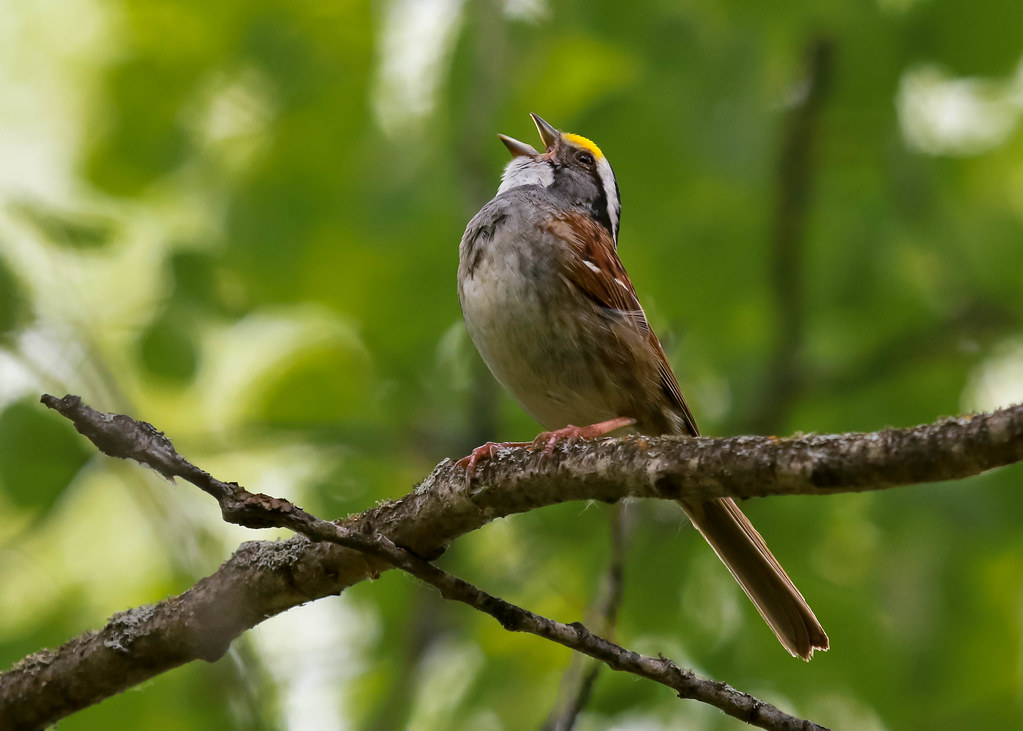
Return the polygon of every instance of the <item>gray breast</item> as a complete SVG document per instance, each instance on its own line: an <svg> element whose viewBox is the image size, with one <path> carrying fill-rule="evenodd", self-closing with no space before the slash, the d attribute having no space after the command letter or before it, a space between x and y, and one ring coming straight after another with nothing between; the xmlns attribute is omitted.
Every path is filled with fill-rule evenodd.
<svg viewBox="0 0 1023 731"><path fill-rule="evenodd" d="M564 250L542 224L552 211L545 197L527 189L513 189L490 201L468 225L460 247L459 295L467 330L489 369L530 415L547 428L558 428L568 423L587 424L617 416L608 404L598 402L593 395L606 392L606 384L593 384L594 374L604 370L593 366L600 353L591 330L558 313L579 312L581 295L560 274L559 258Z"/></svg>

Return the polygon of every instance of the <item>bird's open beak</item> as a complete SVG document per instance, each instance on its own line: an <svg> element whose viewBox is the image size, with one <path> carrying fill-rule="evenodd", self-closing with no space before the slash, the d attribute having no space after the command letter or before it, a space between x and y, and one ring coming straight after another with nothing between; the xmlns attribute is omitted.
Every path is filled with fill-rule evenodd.
<svg viewBox="0 0 1023 731"><path fill-rule="evenodd" d="M499 133L498 137L505 145L511 153L513 157L521 156L536 157L539 153L530 145Z"/></svg>
<svg viewBox="0 0 1023 731"><path fill-rule="evenodd" d="M560 133L552 126L536 114L531 114L545 148L549 149L555 145L556 141L560 139ZM499 133L499 138L509 150L513 157L522 156L537 157L540 153L530 145Z"/></svg>
<svg viewBox="0 0 1023 731"><path fill-rule="evenodd" d="M535 113L530 114L536 126L545 148L549 149L554 146L561 136L559 132L552 126Z"/></svg>

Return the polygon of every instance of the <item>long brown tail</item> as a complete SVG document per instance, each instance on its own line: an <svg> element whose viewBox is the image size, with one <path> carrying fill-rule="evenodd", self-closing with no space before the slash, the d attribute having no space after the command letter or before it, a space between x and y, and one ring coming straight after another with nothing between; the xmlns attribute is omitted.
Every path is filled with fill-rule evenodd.
<svg viewBox="0 0 1023 731"><path fill-rule="evenodd" d="M829 644L828 637L805 600L766 545L763 539L731 498L699 503L679 502L692 522L715 551L752 601L784 647L794 656L810 660L815 649L828 650Z"/></svg>

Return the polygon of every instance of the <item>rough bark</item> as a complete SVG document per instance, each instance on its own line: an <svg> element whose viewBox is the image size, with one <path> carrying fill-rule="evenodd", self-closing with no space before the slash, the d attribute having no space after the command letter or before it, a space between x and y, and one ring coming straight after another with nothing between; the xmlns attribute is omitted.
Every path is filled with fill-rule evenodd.
<svg viewBox="0 0 1023 731"><path fill-rule="evenodd" d="M247 542L213 574L179 596L117 614L103 629L74 638L59 649L36 652L0 676L0 716L10 729L38 728L192 659L219 659L236 636L268 617L308 601L333 594L396 565L432 583L461 601L475 602L509 629L537 632L569 646L586 647L612 667L638 673L677 689L696 684L687 696L710 702L745 720L767 728L816 728L734 689L696 677L662 658L645 658L601 639L580 626L556 623L489 596L428 564L454 539L499 517L569 500L616 501L625 497L687 499L852 492L964 477L1023 459L1023 404L986 414L945 419L929 425L863 434L681 439L638 437L600 440L557 449L548 457L522 449L506 450L480 468L475 483L467 486L463 472L447 459L408 495L333 524L312 517L284 500L248 493L234 484L221 482L181 458L162 434L146 423L89 409L77 397L43 398L108 455L135 459L168 476L184 477L218 498L225 518L248 526L287 525L314 538L297 537L284 542ZM440 586L450 578L449 593Z"/></svg>

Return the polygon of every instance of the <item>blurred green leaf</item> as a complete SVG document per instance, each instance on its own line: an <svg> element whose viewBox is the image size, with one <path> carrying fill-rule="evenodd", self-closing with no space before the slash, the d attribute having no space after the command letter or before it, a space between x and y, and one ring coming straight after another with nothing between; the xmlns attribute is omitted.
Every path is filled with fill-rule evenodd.
<svg viewBox="0 0 1023 731"><path fill-rule="evenodd" d="M360 347L342 342L333 342L302 350L286 360L270 377L255 408L255 417L271 424L289 427L313 427L326 425L359 424L370 424L378 419L377 388L370 361Z"/></svg>
<svg viewBox="0 0 1023 731"><path fill-rule="evenodd" d="M907 34L916 44L921 56L964 76L1009 76L1019 63L1021 49L1019 29L1023 23L1023 5L1013 0L985 0L983 7L950 0L930 0L915 4L910 13L912 24L907 25ZM968 26L970 33L962 32Z"/></svg>
<svg viewBox="0 0 1023 731"><path fill-rule="evenodd" d="M4 336L18 324L23 312L23 300L17 281L2 257L0 257L0 339Z"/></svg>
<svg viewBox="0 0 1023 731"><path fill-rule="evenodd" d="M189 327L190 319L181 312L174 314L169 313L151 323L142 333L138 345L141 362L148 373L170 382L182 384L190 380L195 374L198 363L198 356L193 333Z"/></svg>
<svg viewBox="0 0 1023 731"><path fill-rule="evenodd" d="M177 69L160 64L152 59L137 56L123 59L109 70L105 119L109 127L91 148L87 163L90 182L115 195L127 196L138 195L144 187L173 170L185 160L190 145L181 109L195 80L190 76L182 76Z"/></svg>
<svg viewBox="0 0 1023 731"><path fill-rule="evenodd" d="M112 241L116 233L115 223L110 219L93 214L67 211L40 201L21 201L9 204L8 210L21 220L29 224L50 243L75 249L91 250L100 249Z"/></svg>
<svg viewBox="0 0 1023 731"><path fill-rule="evenodd" d="M66 420L52 413L34 399L24 399L9 404L0 414L0 488L19 507L39 511L47 510L58 498L71 480L93 454L88 445Z"/></svg>
<svg viewBox="0 0 1023 731"><path fill-rule="evenodd" d="M203 251L184 250L174 252L169 262L174 283L173 299L184 306L198 306L220 312L225 309L221 284L218 278L218 266L223 267L223 262L216 256Z"/></svg>

